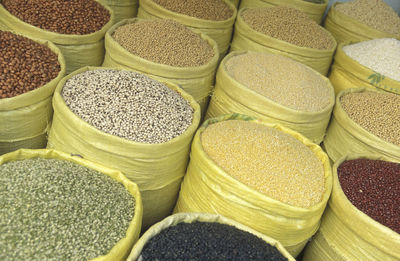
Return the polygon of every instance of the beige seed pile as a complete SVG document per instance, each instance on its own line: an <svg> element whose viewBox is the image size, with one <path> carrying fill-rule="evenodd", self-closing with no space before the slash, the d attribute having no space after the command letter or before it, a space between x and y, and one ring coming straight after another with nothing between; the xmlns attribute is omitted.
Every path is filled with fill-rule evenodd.
<svg viewBox="0 0 400 261"><path fill-rule="evenodd" d="M375 39L371 40L348 45L343 47L343 51L350 57L358 62L374 71L397 81L400 81L400 41L396 39L390 38L383 38L379 39Z"/></svg>
<svg viewBox="0 0 400 261"><path fill-rule="evenodd" d="M361 22L377 30L393 34L400 35L400 18L398 14L387 4L382 0L354 0L349 2L337 4L335 8L336 10Z"/></svg>
<svg viewBox="0 0 400 261"><path fill-rule="evenodd" d="M254 8L245 10L241 15L243 19L250 27L259 32L289 43L299 46L317 49L330 49L334 47L335 41L331 35L314 21L301 11L293 8L282 6L275 6L277 7L265 8Z"/></svg>
<svg viewBox="0 0 400 261"><path fill-rule="evenodd" d="M352 120L371 133L390 143L400 146L400 95L393 94L389 93L364 92L360 93L350 93L341 97L340 101L344 110Z"/></svg>
<svg viewBox="0 0 400 261"><path fill-rule="evenodd" d="M229 120L209 125L203 132L201 138L203 148L210 158L229 174L236 179L248 186L272 198L290 205L307 208L316 204L321 201L324 191L324 171L322 163L309 148L293 137L281 131L260 124L237 120Z"/></svg>
<svg viewBox="0 0 400 261"><path fill-rule="evenodd" d="M225 20L231 18L233 14L233 10L222 0L168 0L152 0L157 4L171 11L193 17L208 20L220 21Z"/></svg>
<svg viewBox="0 0 400 261"><path fill-rule="evenodd" d="M203 39L197 34L174 20L166 20L158 19L156 20L148 20L124 25L117 28L113 34L113 37L120 45L131 53L147 60L157 63L180 67L194 67L203 65L210 61L214 55L214 51L207 41Z"/></svg>
<svg viewBox="0 0 400 261"><path fill-rule="evenodd" d="M334 99L334 92L329 88L327 83L321 76L302 64L283 56L266 53L249 52L244 54L234 56L227 61L225 65L228 73L236 80L248 88L265 97L272 100L277 103L294 110L311 112L320 111L327 107Z"/></svg>

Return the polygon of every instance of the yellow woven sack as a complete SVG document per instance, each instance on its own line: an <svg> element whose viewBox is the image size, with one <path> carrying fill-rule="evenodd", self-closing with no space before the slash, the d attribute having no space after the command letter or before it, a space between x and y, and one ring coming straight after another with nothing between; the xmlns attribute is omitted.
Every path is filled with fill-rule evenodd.
<svg viewBox="0 0 400 261"><path fill-rule="evenodd" d="M331 103L323 110L319 112L305 112L294 110L279 104L251 90L238 82L230 76L226 69L226 62L231 58L237 55L241 55L249 51L234 51L226 56L222 61L217 72L216 83L210 103L207 111L206 118L213 118L225 114L234 113L234 112L255 117L259 119L280 124L300 133L308 138L313 142L320 144L324 137L325 133L335 101L333 88L328 79L321 75L324 79L328 88L331 90Z"/></svg>
<svg viewBox="0 0 400 261"><path fill-rule="evenodd" d="M231 4L232 2L236 8L239 6L240 0L230 0Z"/></svg>
<svg viewBox="0 0 400 261"><path fill-rule="evenodd" d="M139 0L138 18L151 19L157 18L172 19L177 21L189 28L190 28L209 36L211 38L217 43L218 47L219 53L221 57L226 53L229 48L230 43L232 34L233 26L236 16L237 12L235 7L230 0L222 0L234 11L232 17L226 20L221 21L217 21L201 19L173 12L157 4L151 0Z"/></svg>
<svg viewBox="0 0 400 261"><path fill-rule="evenodd" d="M147 242L164 230L168 228L176 225L180 223L206 222L224 224L236 227L236 228L250 233L260 238L270 245L276 247L282 255L290 261L295 261L295 260L282 245L279 241L264 235L256 231L233 220L219 215L204 213L179 213L170 216L166 218L154 225L145 232L137 242L134 246L127 260L128 261L136 261L141 255L143 249Z"/></svg>
<svg viewBox="0 0 400 261"><path fill-rule="evenodd" d="M209 95L213 86L214 82L215 73L218 61L218 51L216 43L209 37L203 34L199 35L212 46L215 55L208 63L201 66L193 67L179 67L156 63L145 59L131 53L120 45L112 36L115 30L119 27L128 24L143 21L143 19L134 18L122 21L114 25L105 35L105 43L106 53L103 66L108 67L115 67L134 70L148 75L157 80L170 82L178 85L192 96L200 105L203 110L205 111Z"/></svg>
<svg viewBox="0 0 400 261"><path fill-rule="evenodd" d="M102 0L113 10L114 16L114 21L113 19L114 24L117 23L122 20L125 19L136 17L138 8L138 0Z"/></svg>
<svg viewBox="0 0 400 261"><path fill-rule="evenodd" d="M64 57L66 64L66 73L68 74L75 70L84 66L99 66L103 62L104 54L104 36L107 30L112 26L114 17L112 10L107 5L101 4L111 13L110 21L100 30L91 34L81 35L75 35L61 34L44 30L24 22L7 11L2 4L0 0L0 23L2 23L10 30L16 33L23 34L24 36L47 40L55 44L60 50ZM101 0L94 0L100 3L102 3Z"/></svg>
<svg viewBox="0 0 400 261"><path fill-rule="evenodd" d="M143 219L143 227L147 227L169 215L175 204L181 181L185 173L190 149L190 143L200 120L200 110L199 106L192 97L177 86L169 83L164 83L169 87L179 93L184 99L188 101L194 110L193 122L183 134L165 143L153 144L140 143L132 141L103 132L83 121L68 108L61 95L62 88L67 80L75 75L88 70L101 69L98 67L84 67L67 76L61 80L56 89L53 100L54 113L53 122L49 135L48 148L54 148L69 153L78 154L87 159L121 171L128 178L138 184L141 192L144 210Z"/></svg>
<svg viewBox="0 0 400 261"><path fill-rule="evenodd" d="M0 165L13 161L33 158L56 159L69 161L91 169L95 170L104 174L123 184L123 185L135 199L135 212L126 232L126 236L119 241L106 255L97 257L90 261L121 261L126 259L134 243L138 240L141 229L142 217L142 205L141 196L137 185L129 180L120 172L114 169L111 169L84 159L61 152L61 151L45 149L37 150L22 149L0 156Z"/></svg>
<svg viewBox="0 0 400 261"><path fill-rule="evenodd" d="M202 212L219 214L232 219L281 242L291 255L296 256L300 253L310 237L318 230L320 219L330 195L332 183L330 162L327 156L318 145L312 143L302 135L278 124L266 123L251 117L238 114L231 114L207 120L198 130L192 143L190 162L185 176L174 212ZM271 198L251 188L232 177L215 164L202 148L201 139L201 134L209 124L232 119L253 122L281 130L299 140L313 151L323 164L325 176L325 192L320 203L308 208L302 208L289 205Z"/></svg>
<svg viewBox="0 0 400 261"><path fill-rule="evenodd" d="M322 50L297 46L293 44L277 39L256 31L249 26L243 19L241 15L247 8L243 8L239 10L235 25L235 29L230 51L241 50L247 50L261 52L270 52L286 56L306 65L314 69L324 75L327 75L336 47L336 43L332 49L328 50Z"/></svg>
<svg viewBox="0 0 400 261"><path fill-rule="evenodd" d="M366 87L375 89L378 88L393 93L400 94L400 82L384 76L362 65L350 57L343 51L343 47L350 43L341 43L338 47L335 55L329 78L331 82L334 87L336 96L340 91L351 88Z"/></svg>
<svg viewBox="0 0 400 261"><path fill-rule="evenodd" d="M359 210L349 201L341 188L337 173L337 169L344 161L362 158L377 160L393 161L388 158L377 155L351 154L340 159L333 165L333 187L332 194L322 220L319 231L306 249L303 261L349 261L356 260L371 261L380 260L391 261L400 260L400 235L389 228L377 222Z"/></svg>
<svg viewBox="0 0 400 261"><path fill-rule="evenodd" d="M374 39L381 38L395 38L400 40L400 35L396 35L380 31L379 31L344 14L339 12L335 9L336 5L341 3L334 3L331 7L325 20L324 26L334 37L338 43L347 42L357 42Z"/></svg>
<svg viewBox="0 0 400 261"><path fill-rule="evenodd" d="M324 0L324 3L319 4L317 3L308 2L304 0L242 0L239 9L245 8L262 7L285 6L293 7L299 10L308 15L308 16L319 24L321 23L323 16L328 5L329 0Z"/></svg>
<svg viewBox="0 0 400 261"><path fill-rule="evenodd" d="M0 155L6 153L22 148L26 148L37 149L46 147L47 139L46 134L50 127L53 112L51 104L53 93L58 83L65 75L65 61L60 51L55 45L48 41L29 38L35 41L50 48L58 57L58 61L60 65L60 71L56 78L44 85L36 89L14 97L0 99Z"/></svg>
<svg viewBox="0 0 400 261"><path fill-rule="evenodd" d="M367 88L359 88L355 89L347 89L340 92L336 98L336 103L333 112L333 116L324 140L324 147L331 160L335 162L344 155L351 154L366 153L382 155L394 160L400 161L400 146L387 142L371 133L366 130L352 120L343 109L340 102L341 97L349 93L363 92L367 91L372 92L380 92L375 90Z"/></svg>

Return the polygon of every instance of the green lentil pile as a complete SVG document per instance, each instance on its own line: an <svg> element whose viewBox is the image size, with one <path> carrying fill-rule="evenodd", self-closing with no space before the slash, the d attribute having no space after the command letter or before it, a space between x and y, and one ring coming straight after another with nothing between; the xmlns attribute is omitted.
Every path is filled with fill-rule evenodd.
<svg viewBox="0 0 400 261"><path fill-rule="evenodd" d="M382 0L353 0L353 1L337 4L335 7L336 10L377 30L393 34L400 35L400 18L396 12L387 4Z"/></svg>
<svg viewBox="0 0 400 261"><path fill-rule="evenodd" d="M149 20L132 23L121 26L116 29L112 36L120 45L131 53L147 60L157 63L180 67L193 67L203 65L210 61L214 55L214 51L207 41L201 38L200 36L176 21L172 20L156 19L158 20Z"/></svg>
<svg viewBox="0 0 400 261"><path fill-rule="evenodd" d="M370 92L357 93L350 93L341 97L340 102L344 110L352 120L366 130L388 142L400 146L400 96L395 94Z"/></svg>
<svg viewBox="0 0 400 261"><path fill-rule="evenodd" d="M321 76L305 66L286 57L274 54L264 53L249 52L244 54L234 56L225 63L228 74L236 80L248 88L282 105L295 110L311 112L320 111L327 107L334 98L333 91L329 89L327 84Z"/></svg>
<svg viewBox="0 0 400 261"><path fill-rule="evenodd" d="M67 80L62 90L61 94L70 110L83 120L101 131L137 142L148 143L161 143L166 142L182 134L192 123L194 111L190 104L178 93L165 85L142 74L124 70L98 69L80 73Z"/></svg>
<svg viewBox="0 0 400 261"><path fill-rule="evenodd" d="M253 29L259 32L280 40L299 46L317 49L332 49L335 45L335 41L332 36L314 21L301 11L290 7L280 6L265 8L253 8L243 11L241 15L244 21Z"/></svg>
<svg viewBox="0 0 400 261"><path fill-rule="evenodd" d="M358 62L372 70L397 81L400 81L400 41L396 39L390 38L383 38L379 39L375 39L371 40L348 45L343 47L343 51L350 57Z"/></svg>
<svg viewBox="0 0 400 261"><path fill-rule="evenodd" d="M0 260L86 260L107 254L118 241L125 237L126 231L134 215L135 201L122 184L103 174L71 162L62 160L37 158L6 163L0 166Z"/></svg>
<svg viewBox="0 0 400 261"><path fill-rule="evenodd" d="M205 151L212 160L225 171L234 178L248 186L274 199L293 206L308 208L320 202L325 191L324 182L324 169L322 163L311 150L298 140L287 134L276 129L252 122L236 120L229 120L209 125L203 132L201 138L202 145Z"/></svg>
<svg viewBox="0 0 400 261"><path fill-rule="evenodd" d="M201 19L219 21L226 20L232 17L234 11L222 0L201 0L201 3L197 0L152 0L157 4L171 11L185 15Z"/></svg>

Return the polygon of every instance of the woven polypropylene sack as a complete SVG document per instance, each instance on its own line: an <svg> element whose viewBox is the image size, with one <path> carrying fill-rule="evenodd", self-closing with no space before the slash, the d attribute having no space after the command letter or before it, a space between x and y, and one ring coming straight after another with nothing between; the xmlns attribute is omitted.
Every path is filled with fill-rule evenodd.
<svg viewBox="0 0 400 261"><path fill-rule="evenodd" d="M78 70L62 79L56 89L53 100L54 113L53 122L49 135L48 147L71 153L80 155L87 159L121 171L126 177L138 184L141 192L144 210L143 219L143 227L147 227L169 215L174 207L182 178L185 172L189 155L190 143L200 120L200 107L191 96L175 85L168 83L164 83L170 88L179 93L183 98L189 102L194 111L194 117L192 123L184 133L164 143L150 144L135 142L103 132L83 121L69 109L61 95L62 89L66 81L75 75L88 70L102 69L98 67L86 67Z"/></svg>
<svg viewBox="0 0 400 261"><path fill-rule="evenodd" d="M95 0L102 4L111 14L110 21L106 24L98 31L90 34L82 35L75 35L61 34L44 30L24 22L7 11L2 4L0 0L0 23L2 23L10 30L28 37L47 40L55 44L60 50L64 57L66 64L66 73L68 74L75 70L85 66L98 66L102 64L104 57L104 36L107 30L112 26L114 17L112 10L107 6L103 4L101 0Z"/></svg>
<svg viewBox="0 0 400 261"><path fill-rule="evenodd" d="M240 9L244 8L263 7L283 6L287 6L295 8L299 10L308 15L308 16L319 24L321 23L323 16L328 5L329 0L324 0L324 2L320 4L316 3L309 2L304 0L241 0Z"/></svg>
<svg viewBox="0 0 400 261"><path fill-rule="evenodd" d="M8 162L33 158L56 159L69 161L77 164L97 171L112 178L120 183L128 190L130 194L135 200L135 212L126 232L125 237L118 241L107 254L92 259L91 261L119 261L125 260L127 256L128 256L133 244L138 240L141 229L142 218L143 210L140 192L137 185L129 180L119 171L105 167L96 163L83 159L77 156L73 156L56 150L47 149L35 150L22 149L17 151L16 151L0 156L0 165Z"/></svg>
<svg viewBox="0 0 400 261"><path fill-rule="evenodd" d="M297 46L293 44L277 39L256 31L249 26L243 19L241 15L247 8L242 8L239 12L235 24L235 29L230 51L241 50L247 50L259 52L270 52L283 55L293 59L310 67L324 75L327 75L336 47L336 41L334 47L328 50L323 50ZM324 30L321 26L322 31Z"/></svg>
<svg viewBox="0 0 400 261"><path fill-rule="evenodd" d="M187 27L207 35L211 38L216 42L218 46L219 53L222 57L226 53L229 48L230 43L232 34L233 26L236 16L237 12L236 8L231 1L227 0L223 0L233 11L232 15L229 19L221 21L217 21L201 19L177 13L169 10L157 4L151 0L139 0L139 4L138 15L139 18L150 19L158 18L171 19L175 20L179 22Z"/></svg>
<svg viewBox="0 0 400 261"><path fill-rule="evenodd" d="M370 92L379 92L379 91L367 88L348 89L342 91L337 95L335 107L334 107L332 119L327 131L324 141L324 146L327 153L334 162L345 155L350 154L365 154L365 153L382 155L394 160L400 161L400 146L387 142L371 133L353 121L343 109L340 102L341 97L349 93L359 93L367 91Z"/></svg>
<svg viewBox="0 0 400 261"><path fill-rule="evenodd" d="M333 88L328 79L321 75L326 83L326 88L331 89L331 100L329 106L318 112L304 112L295 110L281 105L255 92L238 82L230 76L226 69L226 62L234 56L241 55L249 51L236 51L227 55L222 61L217 72L215 88L207 111L206 118L213 118L225 114L234 113L234 112L259 118L259 119L280 124L300 133L314 142L319 144L323 139L329 122L335 99ZM316 74L320 75L319 73L315 71Z"/></svg>
<svg viewBox="0 0 400 261"><path fill-rule="evenodd" d="M115 67L134 70L148 75L157 80L170 82L178 85L192 96L200 105L204 112L211 91L214 83L215 73L219 57L216 43L209 37L203 34L199 34L213 49L214 55L209 62L203 65L194 67L179 67L156 63L145 59L131 53L120 45L112 36L117 28L124 25L143 21L143 19L135 18L124 20L116 24L106 33L105 40L106 55L103 64L106 67Z"/></svg>
<svg viewBox="0 0 400 261"><path fill-rule="evenodd" d="M380 31L379 31L344 14L339 12L335 9L336 5L341 3L334 3L331 7L325 20L324 26L334 37L338 43L347 42L357 42L374 39L381 38L395 38L400 39L400 35L396 35Z"/></svg>
<svg viewBox="0 0 400 261"><path fill-rule="evenodd" d="M154 225L146 231L135 245L132 250L127 260L128 261L136 261L140 256L143 249L147 242L164 230L168 228L176 225L180 223L206 222L224 224L236 227L237 229L248 232L254 235L263 240L268 244L278 249L280 253L290 261L295 261L295 260L282 245L279 241L264 235L256 231L233 220L219 215L204 213L179 213L170 216L166 218L160 222Z"/></svg>
<svg viewBox="0 0 400 261"><path fill-rule="evenodd" d="M351 88L366 87L375 89L379 89L398 94L400 94L400 82L392 79L370 69L362 65L350 57L343 51L343 47L350 43L341 43L338 47L335 55L334 60L329 77L331 82L334 87L336 96L340 91Z"/></svg>
<svg viewBox="0 0 400 261"><path fill-rule="evenodd" d="M114 24L120 22L121 20L136 17L138 9L138 0L103 0L112 10L114 14L114 21L113 19Z"/></svg>
<svg viewBox="0 0 400 261"><path fill-rule="evenodd" d="M232 2L236 8L239 6L240 0L230 0L231 4Z"/></svg>
<svg viewBox="0 0 400 261"><path fill-rule="evenodd" d="M318 145L312 143L306 138L300 134L277 124L266 123L251 117L237 114L231 114L207 120L198 130L192 143L190 160L174 212L193 212L216 213L232 219L281 242L284 247L295 257L299 254L309 239L318 229L321 217L329 197L331 190L332 183L330 162L327 156ZM302 208L289 205L271 198L251 188L235 179L224 171L211 160L202 147L201 136L207 125L226 120L244 120L260 124L280 130L296 138L313 151L323 164L325 176L325 191L321 201L310 208Z"/></svg>
<svg viewBox="0 0 400 261"><path fill-rule="evenodd" d="M352 154L343 157L336 162L333 167L333 185L332 194L324 214L319 231L306 249L303 261L346 261L359 260L368 261L383 260L391 261L400 260L400 235L389 228L377 222L359 210L349 201L341 188L337 173L337 169L344 161L362 158L377 160L392 161L386 157L375 155Z"/></svg>
<svg viewBox="0 0 400 261"><path fill-rule="evenodd" d="M58 61L60 65L60 71L55 79L36 89L13 97L0 99L0 155L6 153L22 148L27 148L34 149L45 148L47 143L47 132L50 127L53 112L52 105L52 97L55 89L60 80L65 76L65 62L63 56L58 48L52 42L36 39L31 39L38 43L46 46L52 50L58 57Z"/></svg>

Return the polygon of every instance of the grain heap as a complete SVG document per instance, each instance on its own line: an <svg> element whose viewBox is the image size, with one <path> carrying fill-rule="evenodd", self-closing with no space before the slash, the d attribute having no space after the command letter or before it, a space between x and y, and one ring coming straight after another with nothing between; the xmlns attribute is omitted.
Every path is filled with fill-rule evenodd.
<svg viewBox="0 0 400 261"><path fill-rule="evenodd" d="M168 227L149 240L144 247L141 253L141 260L220 260L274 260L279 261L288 260L277 249L256 236L248 232L240 230L232 226L218 223L202 222L197 221L192 223L178 223L177 225Z"/></svg>
<svg viewBox="0 0 400 261"><path fill-rule="evenodd" d="M353 1L342 3L337 4L335 7L336 10L352 18L377 30L397 35L400 35L400 18L396 12L387 4L382 0L353 0Z"/></svg>
<svg viewBox="0 0 400 261"><path fill-rule="evenodd" d="M34 0L27 1L25 0L3 0L1 3L10 13L27 23L45 30L62 34L84 35L93 33L101 29L110 19L110 15L109 11L96 1L92 0L54 0L50 1Z"/></svg>
<svg viewBox="0 0 400 261"><path fill-rule="evenodd" d="M331 103L332 97L332 93L326 82L320 75L305 66L286 57L274 54L249 52L245 54L235 56L229 59L226 63L226 68L228 72L233 78L246 87L282 105L295 110L311 112L321 111Z"/></svg>
<svg viewBox="0 0 400 261"><path fill-rule="evenodd" d="M172 20L156 19L158 20L148 20L122 25L116 29L112 36L120 45L131 53L147 60L157 63L180 67L192 67L204 65L214 56L213 48L209 45L207 41L201 38L200 36L176 21Z"/></svg>
<svg viewBox="0 0 400 261"><path fill-rule="evenodd" d="M383 38L381 39L376 39L370 40L348 45L343 47L343 51L350 57L364 66L387 77L391 78L397 81L400 81L400 41L396 39L390 38Z"/></svg>
<svg viewBox="0 0 400 261"><path fill-rule="evenodd" d="M390 228L400 234L400 164L396 163L379 160L361 159L349 160L342 163L338 168L338 176L340 185L348 199L353 205L376 221Z"/></svg>
<svg viewBox="0 0 400 261"><path fill-rule="evenodd" d="M202 0L200 5L198 0L152 0L157 4L171 11L189 16L207 20L221 21L229 19L233 14L233 10L222 0Z"/></svg>
<svg viewBox="0 0 400 261"><path fill-rule="evenodd" d="M227 173L244 184L272 198L293 206L308 208L320 202L325 191L324 182L324 169L322 163L311 150L298 140L283 132L263 125L250 122L235 120L229 120L209 125L203 132L201 138L203 148L210 158Z"/></svg>
<svg viewBox="0 0 400 261"><path fill-rule="evenodd" d="M10 98L22 94L40 87L57 77L61 69L60 65L58 61L58 56L52 52L50 48L33 41L25 37L4 31L0 31L0 99L5 98Z"/></svg>
<svg viewBox="0 0 400 261"><path fill-rule="evenodd" d="M312 3L321 4L325 3L324 2L324 0L302 0L304 1Z"/></svg>
<svg viewBox="0 0 400 261"><path fill-rule="evenodd" d="M277 7L265 8L256 8L248 9L242 12L242 17L249 26L256 31L272 37L298 46L325 50L332 49L335 45L335 41L332 36L314 21L305 14L298 10L293 8L282 6L275 6Z"/></svg>
<svg viewBox="0 0 400 261"><path fill-rule="evenodd" d="M390 143L400 146L400 137L399 133L400 127L400 96L395 94L387 93L380 93L367 91L360 93L349 93L341 97L340 102L343 109L352 120L371 133Z"/></svg>
<svg viewBox="0 0 400 261"><path fill-rule="evenodd" d="M107 69L98 69L80 73L67 80L62 90L62 95L67 105L73 113L89 124L104 132L134 141L145 143L161 143L166 142L182 134L191 125L193 118L193 110L189 103L176 92L170 89L165 85L144 75L133 72Z"/></svg>
<svg viewBox="0 0 400 261"><path fill-rule="evenodd" d="M38 158L9 162L0 166L0 206L0 244L2 248L0 255L0 260L86 260L107 254L114 245L121 239L125 237L127 228L134 215L135 201L123 185L104 174L68 161L53 159L45 159Z"/></svg>

